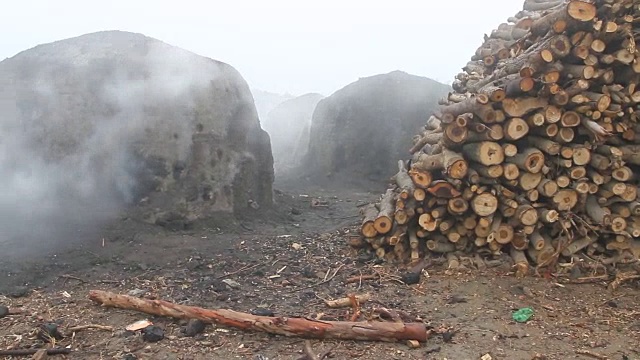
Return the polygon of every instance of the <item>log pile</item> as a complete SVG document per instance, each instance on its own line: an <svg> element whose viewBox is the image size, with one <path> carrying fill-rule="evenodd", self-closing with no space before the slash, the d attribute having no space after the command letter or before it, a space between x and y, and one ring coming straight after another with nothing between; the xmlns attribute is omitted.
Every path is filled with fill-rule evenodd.
<svg viewBox="0 0 640 360"><path fill-rule="evenodd" d="M635 0L526 0L522 11L492 32L453 82L453 92L439 103L443 106L430 117L419 135L415 135L409 161L400 161L392 184L377 203L362 208L362 236L379 257L392 261L415 261L431 254L444 254L452 267L459 264L462 257L480 260L486 256L510 254L520 275L526 274L530 266L554 266L560 258L586 256L610 264L640 259L640 202L638 195L640 172L640 53L635 46L640 37L640 4Z"/></svg>

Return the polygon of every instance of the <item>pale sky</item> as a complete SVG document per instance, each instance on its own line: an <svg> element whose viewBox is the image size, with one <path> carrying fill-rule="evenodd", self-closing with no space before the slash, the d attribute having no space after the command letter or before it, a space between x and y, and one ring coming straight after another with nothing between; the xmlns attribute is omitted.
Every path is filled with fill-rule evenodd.
<svg viewBox="0 0 640 360"><path fill-rule="evenodd" d="M523 8L521 0L391 0L387 1L369 0L230 0L224 1L166 0L30 0L6 1L0 14L0 60L40 44L104 30L120 30L141 33L207 57L226 62L240 71L251 87L267 91L300 95L311 91L328 95L361 77L400 70L434 79L449 84L482 42L483 36Z"/></svg>

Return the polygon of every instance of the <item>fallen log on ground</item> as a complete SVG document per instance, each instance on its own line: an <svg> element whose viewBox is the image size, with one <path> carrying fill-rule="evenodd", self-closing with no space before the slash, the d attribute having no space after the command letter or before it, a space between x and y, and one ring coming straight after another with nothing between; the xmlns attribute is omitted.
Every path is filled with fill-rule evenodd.
<svg viewBox="0 0 640 360"><path fill-rule="evenodd" d="M371 322L325 321L294 317L278 317L258 316L226 309L208 309L197 307L180 305L161 300L150 300L98 290L90 290L89 299L104 306L138 311L152 315L169 317L181 319L197 319L202 321L249 331L260 331L272 334L295 337L322 339L334 339L393 342L397 341L416 340L425 343L429 336L429 332L423 323Z"/></svg>

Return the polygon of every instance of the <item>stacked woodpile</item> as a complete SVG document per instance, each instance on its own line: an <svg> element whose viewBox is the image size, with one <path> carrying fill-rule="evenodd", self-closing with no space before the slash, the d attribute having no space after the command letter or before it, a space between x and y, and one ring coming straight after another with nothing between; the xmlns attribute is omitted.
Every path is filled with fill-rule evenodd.
<svg viewBox="0 0 640 360"><path fill-rule="evenodd" d="M640 174L640 56L635 43L640 39L640 4L635 0L566 1L562 0L527 0L522 11L491 33L453 82L454 92L441 101L442 108L430 117L422 132L415 137L411 160L399 161L394 183L377 203L363 208L362 236L379 257L399 261L416 260L434 253L445 254L453 265L462 258L482 259L484 255L511 254L520 275L526 273L529 265L554 266L559 259L582 255L608 264L640 259L640 202L637 197Z"/></svg>

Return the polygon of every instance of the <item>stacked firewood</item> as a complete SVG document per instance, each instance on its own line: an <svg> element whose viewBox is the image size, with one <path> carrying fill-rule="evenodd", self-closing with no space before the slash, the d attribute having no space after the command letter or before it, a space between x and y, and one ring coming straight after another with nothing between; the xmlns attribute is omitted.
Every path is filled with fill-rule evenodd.
<svg viewBox="0 0 640 360"><path fill-rule="evenodd" d="M610 264L640 259L640 202L637 197L640 175L640 53L635 47L640 38L640 4L635 0L566 1L562 0L526 0L523 10L488 36L453 84L454 92L441 101L442 108L432 116L414 141L411 160L399 162L393 184L377 203L364 207L361 235L380 258L402 261L417 260L433 253L445 254L451 264L458 264L461 259L481 259L486 255L510 254L520 274L526 273L529 265L554 266L559 259L584 256Z"/></svg>

